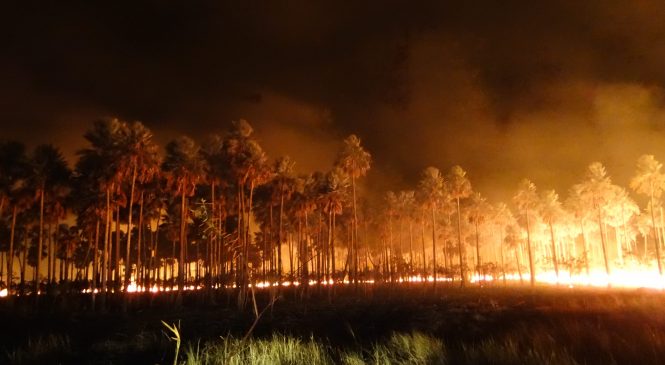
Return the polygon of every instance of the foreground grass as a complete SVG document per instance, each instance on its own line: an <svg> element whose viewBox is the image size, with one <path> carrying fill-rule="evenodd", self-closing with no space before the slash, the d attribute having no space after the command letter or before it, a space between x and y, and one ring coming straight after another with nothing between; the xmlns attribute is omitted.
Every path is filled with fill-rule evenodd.
<svg viewBox="0 0 665 365"><path fill-rule="evenodd" d="M238 338L227 337L216 343L210 343L203 348L191 347L186 351L184 365L223 365L260 364L325 365L338 363L351 365L370 364L445 364L445 350L440 340L418 333L412 334L393 334L386 343L378 343L366 349L358 348L351 350L336 349L328 345L310 338L306 340L301 340L290 336L276 335L268 339L260 339L244 342Z"/></svg>
<svg viewBox="0 0 665 365"><path fill-rule="evenodd" d="M175 345L161 321L179 323L182 345L176 364L555 364L665 364L665 296L662 292L640 291L625 292L509 289L489 288L463 290L447 288L436 293L399 288L390 291L377 291L363 295L341 292L331 303L325 296L302 301L286 293L260 321L249 338L242 340L254 319L252 312L239 312L227 304L193 305L177 311L164 307L139 307L126 317L118 314L69 314L45 315L6 313L0 319L12 331L0 331L0 364L174 364Z"/></svg>
<svg viewBox="0 0 665 365"><path fill-rule="evenodd" d="M374 364L378 365L401 364L423 365L430 364L526 364L539 365L554 364L573 365L578 363L566 350L551 344L544 346L538 345L527 348L520 344L522 339L505 338L500 340L487 340L477 344L446 347L439 339L419 333L410 334L394 334L385 341L373 344L365 348L361 347L350 349L337 349L313 339L302 340L287 336L275 335L269 339L251 340L247 342L234 338L227 337L218 342L209 344L203 347L191 347L186 351L184 365L236 365L251 364L330 365L334 364L353 365Z"/></svg>

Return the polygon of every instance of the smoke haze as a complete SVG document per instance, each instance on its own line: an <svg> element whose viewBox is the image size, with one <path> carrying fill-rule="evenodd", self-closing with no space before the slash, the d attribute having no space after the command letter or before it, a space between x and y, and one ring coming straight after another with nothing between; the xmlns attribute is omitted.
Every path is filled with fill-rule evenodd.
<svg viewBox="0 0 665 365"><path fill-rule="evenodd" d="M524 1L424 2L418 5L394 0L345 4L337 2L299 2L232 5L211 0L196 7L153 1L93 5L86 1L42 4L17 2L6 6L0 17L0 31L8 37L0 52L0 138L15 138L31 143L57 143L70 156L84 145L83 132L96 118L110 116L145 122L162 144L181 133L200 139L213 132L224 132L231 120L245 118L254 125L257 135L271 157L287 154L296 159L300 172L330 168L342 138L351 133L359 134L375 162L367 183L373 190L409 188L417 182L421 170L430 165L446 170L456 163L465 167L475 188L494 199L509 199L521 178L530 177L540 189L555 188L561 193L582 178L586 166L595 159L605 163L615 182L626 186L640 154L651 153L665 161L665 109L663 89L665 82L665 2L639 0L535 3Z"/></svg>

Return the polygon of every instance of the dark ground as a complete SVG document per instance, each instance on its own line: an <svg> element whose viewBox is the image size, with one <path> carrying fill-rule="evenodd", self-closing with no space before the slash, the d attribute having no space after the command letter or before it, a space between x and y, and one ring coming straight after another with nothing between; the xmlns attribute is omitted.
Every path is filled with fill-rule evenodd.
<svg viewBox="0 0 665 365"><path fill-rule="evenodd" d="M615 291L559 288L467 288L439 287L435 294L430 286L413 285L401 287L361 288L356 292L351 288L339 289L331 301L325 291L318 293L313 289L308 300L300 300L300 294L291 289L283 292L272 309L266 310L253 332L254 337L264 337L279 333L305 338L313 337L336 347L363 346L385 338L394 332L422 332L442 339L445 344L460 348L490 340L507 339L514 341L517 351L528 351L532 348L565 350L581 363L598 364L665 364L665 292L644 290ZM235 295L218 292L214 305L205 301L202 293L187 293L180 309L172 309L169 294L136 296L128 314L121 314L111 298L108 313L94 314L85 310L89 297L71 298L67 304L52 298L40 298L39 313L25 309L34 307L34 299L28 298L0 301L0 363L69 363L120 364L124 363L165 364L172 361L173 346L164 334L165 328L161 322L179 323L185 344L203 343L227 335L244 336L254 321L253 310L239 311L235 309ZM267 291L257 292L258 310L265 308L270 299Z"/></svg>

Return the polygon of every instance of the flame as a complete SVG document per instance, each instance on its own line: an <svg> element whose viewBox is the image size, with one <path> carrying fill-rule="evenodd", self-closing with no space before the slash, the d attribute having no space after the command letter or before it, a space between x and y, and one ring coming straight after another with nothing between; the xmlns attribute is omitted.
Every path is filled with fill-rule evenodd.
<svg viewBox="0 0 665 365"><path fill-rule="evenodd" d="M0 290L0 297L7 297L8 295L8 291L5 287L5 289Z"/></svg>
<svg viewBox="0 0 665 365"><path fill-rule="evenodd" d="M567 271L560 271L558 278L554 271L548 271L536 274L536 282L554 285L583 286L625 288L640 288L665 289L665 278L659 274L657 270L650 270L646 268L632 268L630 269L617 269L611 270L609 276L604 270L596 269L591 270L589 275L583 274L572 274Z"/></svg>
<svg viewBox="0 0 665 365"><path fill-rule="evenodd" d="M626 262L621 266L617 264L610 269L610 275L606 273L605 268L596 266L591 267L588 274L585 270L574 272L564 269L560 269L558 274L551 268L537 268L535 282L542 285L572 288L577 287L593 287L619 289L634 288L643 288L665 290L665 275L661 275L654 264L648 266L633 262ZM493 283L498 286L504 279L512 283L522 283L525 287L530 281L530 274L526 269L521 276L516 272L506 272L505 277L500 273L480 275L478 273L470 274L468 282L482 285ZM354 283L347 278L340 280L320 280L310 279L305 282L287 280L280 282L263 280L248 286L262 289L276 287L297 287L301 285L315 286L320 285L328 286L335 285L350 285ZM176 291L177 287L153 285L149 287L138 285L136 281L131 281L126 290L129 293L139 293L146 292L155 293ZM431 275L411 275L409 276L396 278L394 282L403 283L433 283L436 279ZM447 283L459 282L459 278L437 276L436 282ZM206 289L201 285L187 285L182 290L191 291ZM236 283L227 285L216 284L213 288L237 288ZM378 283L373 279L363 279L360 283L371 285ZM9 293L8 289L1 289L0 297L7 297ZM92 293L92 288L82 289L82 293ZM93 293L101 293L101 289L96 288ZM109 288L108 292L113 293L115 289Z"/></svg>

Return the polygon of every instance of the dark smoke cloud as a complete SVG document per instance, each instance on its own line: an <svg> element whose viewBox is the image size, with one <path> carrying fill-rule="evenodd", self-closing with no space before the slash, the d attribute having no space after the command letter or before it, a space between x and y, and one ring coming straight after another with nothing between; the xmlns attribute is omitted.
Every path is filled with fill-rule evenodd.
<svg viewBox="0 0 665 365"><path fill-rule="evenodd" d="M69 156L84 143L81 135L93 119L105 116L144 121L163 143L182 132L201 139L211 132L222 132L232 119L250 119L270 156L289 154L297 160L301 171L329 168L342 137L357 132L373 155L376 164L369 178L371 189L400 189L414 185L422 168L432 164L446 170L455 163L465 166L476 188L492 197L506 199L522 177L531 177L539 187L563 190L580 179L588 162L601 159L617 182L625 185L640 154L649 152L665 160L663 88L665 84L665 4L656 0L563 2L487 1L466 2L422 2L378 1L346 3L309 1L234 4L214 1L193 4L153 1L94 4L84 1L5 4L0 15L0 31L4 39L0 54L0 137L59 144Z"/></svg>

